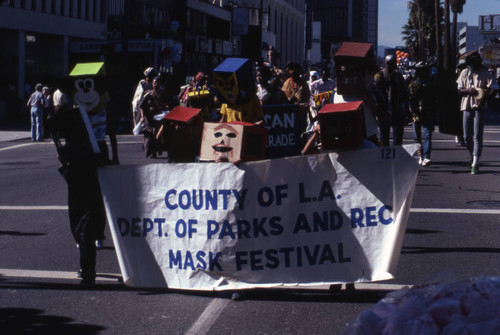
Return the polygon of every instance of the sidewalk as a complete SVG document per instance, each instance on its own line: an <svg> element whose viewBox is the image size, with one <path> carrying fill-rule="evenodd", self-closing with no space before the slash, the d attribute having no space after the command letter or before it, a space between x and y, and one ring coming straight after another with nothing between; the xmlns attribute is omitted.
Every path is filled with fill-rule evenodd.
<svg viewBox="0 0 500 335"><path fill-rule="evenodd" d="M30 119L23 119L20 117L16 118L6 118L0 119L0 142L5 142L31 138L30 123Z"/></svg>

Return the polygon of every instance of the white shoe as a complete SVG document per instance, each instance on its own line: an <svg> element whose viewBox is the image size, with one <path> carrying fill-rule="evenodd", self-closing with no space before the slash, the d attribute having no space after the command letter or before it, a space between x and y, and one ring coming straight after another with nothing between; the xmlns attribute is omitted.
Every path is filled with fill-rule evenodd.
<svg viewBox="0 0 500 335"><path fill-rule="evenodd" d="M418 161L419 165L421 165L423 164L423 159L421 156L419 159L419 163Z"/></svg>
<svg viewBox="0 0 500 335"><path fill-rule="evenodd" d="M95 241L96 249L97 250L102 250L104 247L102 240L97 240Z"/></svg>
<svg viewBox="0 0 500 335"><path fill-rule="evenodd" d="M427 158L423 160L422 165L423 166L427 166L429 163L430 165L431 159L430 159Z"/></svg>

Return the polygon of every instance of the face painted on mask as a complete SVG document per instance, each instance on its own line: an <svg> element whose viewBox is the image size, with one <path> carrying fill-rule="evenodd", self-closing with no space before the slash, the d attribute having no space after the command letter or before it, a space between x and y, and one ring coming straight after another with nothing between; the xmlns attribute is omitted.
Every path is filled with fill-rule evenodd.
<svg viewBox="0 0 500 335"><path fill-rule="evenodd" d="M213 137L214 143L212 146L214 158L215 160L221 157L232 158L233 154L233 150L232 143L234 139L238 137L238 132L234 128L227 124L222 124L214 128Z"/></svg>
<svg viewBox="0 0 500 335"><path fill-rule="evenodd" d="M93 109L99 104L100 98L99 94L94 89L95 84L94 79L90 78L84 79L79 79L75 81L75 86L77 90L74 96L75 103L80 106L85 107L86 111L91 114Z"/></svg>
<svg viewBox="0 0 500 335"><path fill-rule="evenodd" d="M218 90L226 101L231 104L235 104L238 97L239 92L240 88L239 89L237 78L235 73L229 73L226 77L221 73L214 73L214 79L215 85Z"/></svg>

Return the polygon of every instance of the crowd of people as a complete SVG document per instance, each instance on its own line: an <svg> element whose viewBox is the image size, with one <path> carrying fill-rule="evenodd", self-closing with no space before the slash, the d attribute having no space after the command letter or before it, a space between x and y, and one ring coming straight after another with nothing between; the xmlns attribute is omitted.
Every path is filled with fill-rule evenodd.
<svg viewBox="0 0 500 335"><path fill-rule="evenodd" d="M325 68L320 71L305 72L299 63L290 61L282 71L269 60L251 64L251 71L227 72L217 67L211 76L202 72L186 78L185 86L173 87L170 75L149 67L143 72L144 78L138 83L132 102L132 117L135 134L143 133L143 147L147 158L156 158L169 149L164 142L164 117L176 106L200 108L203 122L244 122L265 127L262 106L295 105L300 114L306 120L303 132L302 155L324 151L321 139L321 124L318 120L318 113L325 105L359 101L363 101L362 148L390 145L390 133L392 128L392 145L402 145L404 127L412 123L415 142L421 144L419 164L425 166L431 163L432 137L439 115L440 101L439 89L443 79L435 62L429 61L416 64L409 75L403 77L394 54L384 58L384 68L377 67L374 58L362 63L358 59L343 57L335 69ZM78 117L68 85L62 83L52 92L41 84L37 84L27 103L31 116L31 140L43 141L45 127L56 145L61 163L61 172L68 184L68 197L71 229L80 250L81 275L85 284L92 284L95 279L95 249L103 246L105 217L102 203L89 200L101 197L97 177L97 167L103 164L119 164L115 130L111 127L115 108L108 95L101 95L99 115L105 110L104 120L88 116L91 127L100 133L99 149L102 155L97 159L92 147L79 144L85 134L75 130L75 121ZM463 136L470 159L471 174L477 174L483 146L484 110L487 97L498 93L498 84L482 63L478 53L474 52L464 56L464 64L456 80L455 90L461 99L457 113L463 113ZM112 159L108 158L107 146L102 135L108 133L112 148ZM248 60L236 59L229 66L246 67ZM330 78L332 70L337 72L334 79Z"/></svg>
<svg viewBox="0 0 500 335"><path fill-rule="evenodd" d="M419 164L425 167L431 163L432 139L443 102L440 102L439 88L447 78L443 76L435 61L429 60L415 64L405 75L398 66L396 55L388 55L384 60L384 67L379 69L375 63L362 66L360 70L363 81L358 83L360 90L354 94L339 94L337 88L338 78L330 79L332 68L321 69L321 75L316 71L304 72L300 64L292 61L288 62L283 71L267 60L255 64L253 81L256 87L255 93L251 92L243 104L227 103L224 98L224 88L219 87L213 77L202 72L186 78L186 85L160 95L151 85L158 74L152 67L144 72L145 78L138 85L133 104L134 121L143 121L144 144L147 157L155 158L162 149L156 132L160 125L153 117L177 105L202 108L204 122L222 122L241 121L260 124L263 120L261 105L299 104L301 113L307 119L302 154L312 153L321 151L320 130L317 113L325 104L364 100L364 139L368 146L389 146L392 131L392 145L402 145L404 127L411 124L414 131L414 142L421 144ZM484 109L488 96L494 94L499 85L482 65L480 55L475 51L465 57L455 86L461 100L459 113L463 113L463 129L459 129L460 136L463 130L464 143L470 155L471 173L477 174L482 148L482 136L484 124ZM144 82L150 82L148 98L137 98L146 92Z"/></svg>

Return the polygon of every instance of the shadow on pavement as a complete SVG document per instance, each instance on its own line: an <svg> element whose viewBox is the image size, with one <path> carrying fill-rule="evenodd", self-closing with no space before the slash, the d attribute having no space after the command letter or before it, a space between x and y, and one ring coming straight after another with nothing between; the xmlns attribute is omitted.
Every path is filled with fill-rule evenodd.
<svg viewBox="0 0 500 335"><path fill-rule="evenodd" d="M473 247L452 247L448 248L426 247L405 247L403 246L401 254L417 254L440 253L451 253L455 252L470 253L500 253L500 248Z"/></svg>
<svg viewBox="0 0 500 335"><path fill-rule="evenodd" d="M0 328L3 334L62 334L70 334L75 335L82 334L96 334L105 329L105 327L95 325L72 323L74 320L68 317L51 315L46 315L43 310L26 308L0 308Z"/></svg>
<svg viewBox="0 0 500 335"><path fill-rule="evenodd" d="M407 234L413 234L417 235L430 234L439 233L443 233L443 231L434 230L418 229L411 228L407 228L405 232Z"/></svg>
<svg viewBox="0 0 500 335"><path fill-rule="evenodd" d="M21 236L43 236L48 234L46 233L26 232L12 231L6 231L0 230L0 236L2 235Z"/></svg>
<svg viewBox="0 0 500 335"><path fill-rule="evenodd" d="M357 289L353 291L342 290L333 292L326 289L277 289L269 288L267 289L250 289L238 291L242 293L242 300L263 301L315 302L356 303L376 303L393 290ZM68 290L73 291L77 290L86 291L120 291L134 293L141 295L151 295L180 294L190 296L200 296L225 299L231 299L233 291L198 291L167 289L153 288L140 288L128 287L121 283L110 283L103 284L98 282L93 286L83 286L76 282L69 283L41 282L16 282L12 280L7 280L0 276L0 290L4 289L29 290L56 290L61 291Z"/></svg>
<svg viewBox="0 0 500 335"><path fill-rule="evenodd" d="M284 301L291 302L338 303L375 303L386 296L392 290L362 290L358 289L354 291L348 291L344 290L332 293L328 290L296 289L251 289L249 290L238 291L242 294L241 300L264 301ZM220 298L226 298L230 299L233 292L229 291L220 293Z"/></svg>

